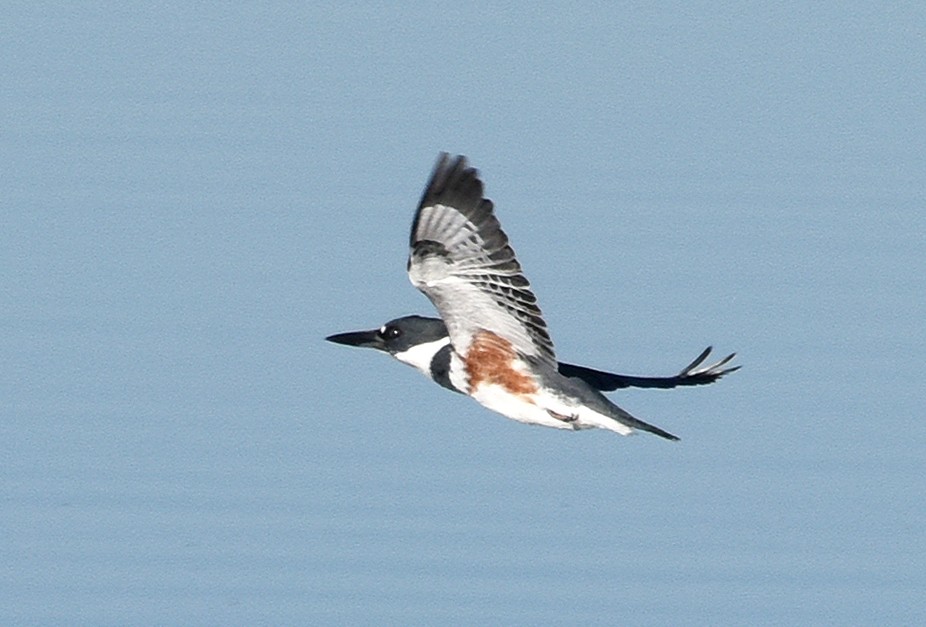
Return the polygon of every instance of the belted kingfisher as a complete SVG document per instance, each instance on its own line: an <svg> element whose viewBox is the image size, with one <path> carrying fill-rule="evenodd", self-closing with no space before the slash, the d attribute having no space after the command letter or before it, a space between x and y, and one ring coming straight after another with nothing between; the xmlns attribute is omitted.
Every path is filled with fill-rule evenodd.
<svg viewBox="0 0 926 627"><path fill-rule="evenodd" d="M389 321L378 329L329 335L325 340L344 345L371 348L385 352L400 361L414 367L440 385L455 392L467 393L451 384L449 374L451 345L446 326L440 319L415 315L409 315ZM726 374L735 371L739 367L723 368L736 354L732 354L710 366L701 366L713 348L708 346L699 356L677 374L672 376L658 377L617 374L561 362L556 365L560 374L581 379L599 391L612 391L623 388L669 388L710 384Z"/></svg>
<svg viewBox="0 0 926 627"><path fill-rule="evenodd" d="M708 384L740 367L726 367L735 353L709 366L701 366L711 351L710 346L677 375L668 377L646 377L616 374L557 361L547 328L528 282L493 211L493 202L483 196L483 184L476 170L467 166L466 157L441 153L416 212L410 236L410 252L407 268L411 282L433 302L441 317L408 316L392 320L376 330L336 334L325 338L335 343L379 349L422 372L444 387L470 396L489 409L520 422L570 430L602 428L627 436L640 429L674 441L678 437L636 418L607 399L601 392L629 387L662 388Z"/></svg>

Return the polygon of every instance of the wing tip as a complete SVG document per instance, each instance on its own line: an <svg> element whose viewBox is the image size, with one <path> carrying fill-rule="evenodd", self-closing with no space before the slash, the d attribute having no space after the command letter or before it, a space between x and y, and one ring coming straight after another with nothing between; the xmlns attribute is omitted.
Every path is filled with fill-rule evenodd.
<svg viewBox="0 0 926 627"><path fill-rule="evenodd" d="M436 196L454 190L460 190L466 182L468 192L478 191L481 199L483 187L478 170L469 166L466 155L456 155L452 157L450 153L441 151L439 154L425 190L425 199L430 195Z"/></svg>
<svg viewBox="0 0 926 627"><path fill-rule="evenodd" d="M451 206L472 220L481 221L493 215L493 203L484 196L484 186L477 169L469 166L466 155L453 156L446 152L440 152L420 200L410 235L410 245L414 246L423 208L438 205Z"/></svg>

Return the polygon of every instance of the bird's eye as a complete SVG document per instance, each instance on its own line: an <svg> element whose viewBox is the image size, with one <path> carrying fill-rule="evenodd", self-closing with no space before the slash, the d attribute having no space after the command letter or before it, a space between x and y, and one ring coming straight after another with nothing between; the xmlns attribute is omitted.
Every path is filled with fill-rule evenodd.
<svg viewBox="0 0 926 627"><path fill-rule="evenodd" d="M382 338L386 339L395 339L401 335L400 329L394 326L386 326L381 329L379 333Z"/></svg>

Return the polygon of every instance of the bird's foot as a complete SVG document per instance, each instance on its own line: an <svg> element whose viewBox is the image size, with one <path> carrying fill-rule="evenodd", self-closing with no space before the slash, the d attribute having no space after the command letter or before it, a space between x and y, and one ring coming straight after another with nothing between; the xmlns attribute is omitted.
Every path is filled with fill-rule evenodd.
<svg viewBox="0 0 926 627"><path fill-rule="evenodd" d="M547 410L550 415L554 418L563 422L568 423L574 423L578 419L578 415L565 415L557 413L551 410Z"/></svg>

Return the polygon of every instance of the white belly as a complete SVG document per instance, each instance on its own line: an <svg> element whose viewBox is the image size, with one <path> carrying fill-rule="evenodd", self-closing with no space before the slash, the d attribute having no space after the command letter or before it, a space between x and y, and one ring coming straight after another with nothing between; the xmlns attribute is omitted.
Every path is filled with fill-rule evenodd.
<svg viewBox="0 0 926 627"><path fill-rule="evenodd" d="M488 384L481 386L472 393L473 398L487 408L519 422L563 429L574 429L580 427L574 422L568 422L554 417L543 407L535 403L536 396L514 395L498 385Z"/></svg>

